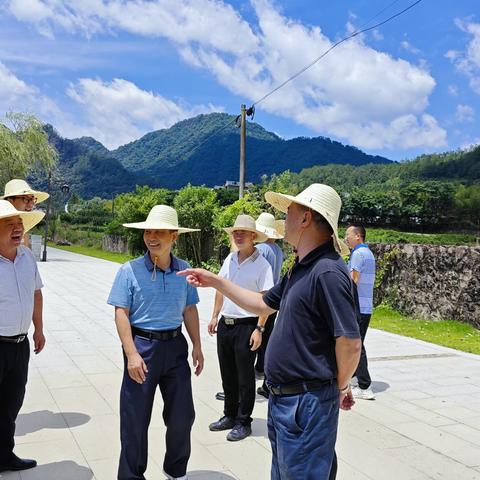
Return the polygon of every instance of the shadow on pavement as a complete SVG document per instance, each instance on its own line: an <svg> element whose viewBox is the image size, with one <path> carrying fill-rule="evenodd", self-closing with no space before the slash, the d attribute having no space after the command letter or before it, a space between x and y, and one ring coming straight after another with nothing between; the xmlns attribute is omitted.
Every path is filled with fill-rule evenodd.
<svg viewBox="0 0 480 480"><path fill-rule="evenodd" d="M21 480L90 480L94 479L93 472L87 467L79 465L73 461L61 461L42 465L41 465L29 470L25 470L21 472ZM7 475L4 480L7 480ZM0 478L2 478L1 473Z"/></svg>
<svg viewBox="0 0 480 480"><path fill-rule="evenodd" d="M89 421L91 417L82 413L72 412L59 412L55 413L48 410L44 410L18 415L16 425L15 435L18 436L26 435L46 428L55 429L59 429L73 427L85 424Z"/></svg>
<svg viewBox="0 0 480 480"><path fill-rule="evenodd" d="M223 472L217 472L205 470L196 470L194 471L188 471L187 474L189 479L196 480L235 480L235 478L228 474Z"/></svg>
<svg viewBox="0 0 480 480"><path fill-rule="evenodd" d="M378 393L383 392L389 389L390 388L390 384L385 382L377 381L372 381L371 387L374 393Z"/></svg>

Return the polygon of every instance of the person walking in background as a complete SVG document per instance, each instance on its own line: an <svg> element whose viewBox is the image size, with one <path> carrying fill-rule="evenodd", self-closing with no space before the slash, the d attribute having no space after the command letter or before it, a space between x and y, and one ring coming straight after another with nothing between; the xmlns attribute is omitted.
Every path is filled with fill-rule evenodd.
<svg viewBox="0 0 480 480"><path fill-rule="evenodd" d="M351 250L351 253L348 265L351 277L357 286L360 312L360 320L359 324L362 343L362 348L359 363L355 375L359 385L353 388L353 394L355 398L370 400L376 399L371 388L371 379L368 368L368 361L364 343L373 310L373 294L375 279L376 265L374 256L365 241L366 237L366 231L363 225L357 224L351 224L346 231L345 242Z"/></svg>
<svg viewBox="0 0 480 480"><path fill-rule="evenodd" d="M166 427L166 451L163 464L164 471L169 479L186 479L186 471L191 449L190 435L195 416L192 394L191 373L188 363L188 344L180 328L183 322L193 344L192 357L196 376L202 372L204 361L200 340L198 311L196 305L199 301L197 290L175 273L189 266L186 262L172 255L171 251L178 234L197 230L179 227L176 210L168 206L158 205L153 207L145 222L124 224L125 227L144 230L143 239L148 250L144 256L125 263L118 271L107 302L115 308L115 321L123 349L124 363L124 373L120 396L121 451L118 473L118 480L143 479L147 466L148 431L156 389L160 388L164 403L163 416Z"/></svg>
<svg viewBox="0 0 480 480"><path fill-rule="evenodd" d="M349 410L354 403L349 382L358 364L361 347L355 287L340 253L349 253L346 246L338 237L338 219L341 207L341 200L337 192L327 185L312 184L296 196L267 192L264 197L274 207L287 214L285 224L285 239L297 250L297 260L283 280L263 295L246 289L203 269L188 269L178 274L186 276L189 283L195 286L212 287L244 309L260 315L269 315L275 311L279 312L266 354L265 371L269 392L268 432L272 450L271 480L328 480L334 463L334 452L338 426L339 408Z"/></svg>
<svg viewBox="0 0 480 480"><path fill-rule="evenodd" d="M232 441L242 440L251 434L252 413L255 401L255 379L254 364L256 351L261 344L267 315L259 316L241 307L217 291L211 321L207 329L210 335L217 333L217 349L224 395L224 415L217 421L208 426L211 431L231 430L227 436L227 440ZM247 215L238 215L233 227L223 229L233 238L237 250L230 253L225 260L219 273L219 277L226 279L250 291L263 292L270 289L273 285L272 270L268 262L255 247L254 243L265 241L268 237L256 229L255 220Z"/></svg>
<svg viewBox="0 0 480 480"><path fill-rule="evenodd" d="M279 220L275 220L274 216L266 212L262 212L256 221L256 228L269 237L265 242L257 244L256 248L260 251L270 264L272 268L274 285L280 281L281 270L283 262L283 252L276 242L276 241L284 238L278 229L283 229L284 222ZM268 318L266 322L262 340L262 344L258 351L255 369L258 374L264 375L264 362L265 354L269 339L273 329L277 312L273 312ZM262 396L268 399L269 393L266 383L265 376L263 383L257 390L257 393Z"/></svg>
<svg viewBox="0 0 480 480"><path fill-rule="evenodd" d="M0 472L30 469L36 466L36 460L18 458L13 452L15 444L14 439L16 417L23 403L27 382L30 347L27 334L32 321L34 326L33 340L35 354L41 353L45 344L45 337L43 333L43 299L41 289L43 285L34 256L29 249L21 245L22 236L43 219L45 213L19 211L8 201L0 199L0 382Z"/></svg>

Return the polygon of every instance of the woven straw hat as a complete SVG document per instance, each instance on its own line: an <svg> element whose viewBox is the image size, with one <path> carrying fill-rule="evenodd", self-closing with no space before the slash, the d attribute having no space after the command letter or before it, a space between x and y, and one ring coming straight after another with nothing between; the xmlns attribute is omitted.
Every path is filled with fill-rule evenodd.
<svg viewBox="0 0 480 480"><path fill-rule="evenodd" d="M229 234L233 234L234 231L243 230L252 232L257 234L253 242L258 243L264 242L268 239L267 235L261 231L257 229L255 221L251 216L242 214L237 216L233 227L224 228L223 230Z"/></svg>
<svg viewBox="0 0 480 480"><path fill-rule="evenodd" d="M178 222L178 216L176 211L174 208L164 205L156 205L150 211L146 220L142 222L130 223L123 224L123 227L147 230L173 230L178 231L179 234L190 232L199 231L199 229L195 229L179 227Z"/></svg>
<svg viewBox="0 0 480 480"><path fill-rule="evenodd" d="M24 230L26 232L30 230L42 220L46 213L39 211L33 211L29 212L23 211L18 211L9 201L5 200L0 200L0 219L8 218L18 216L20 216L23 222Z"/></svg>
<svg viewBox="0 0 480 480"><path fill-rule="evenodd" d="M32 189L28 183L24 180L18 179L13 179L6 183L5 188L4 195L0 199L5 199L9 197L29 195L34 195L37 204L42 202L49 198L49 194L45 192L37 191Z"/></svg>
<svg viewBox="0 0 480 480"><path fill-rule="evenodd" d="M257 230L258 230L267 235L269 239L282 239L283 235L277 230L279 223L277 222L272 214L266 212L262 212L255 222Z"/></svg>
<svg viewBox="0 0 480 480"><path fill-rule="evenodd" d="M333 188L327 185L315 183L311 185L301 192L296 196L289 195L272 192L266 192L265 197L267 202L282 212L287 213L288 206L293 202L312 209L322 215L332 228L334 245L337 252L343 255L349 254L349 249L340 239L338 233L338 221L342 203L339 195Z"/></svg>

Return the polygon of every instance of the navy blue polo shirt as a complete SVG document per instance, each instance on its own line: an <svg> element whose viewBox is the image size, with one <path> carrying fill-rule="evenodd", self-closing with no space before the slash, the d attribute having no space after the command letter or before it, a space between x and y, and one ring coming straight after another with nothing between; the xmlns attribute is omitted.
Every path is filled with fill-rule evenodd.
<svg viewBox="0 0 480 480"><path fill-rule="evenodd" d="M279 312L267 349L265 359L265 373L269 383L281 385L294 384L312 380L323 381L336 378L337 370L335 351L335 338L341 336L353 338L360 338L358 323L359 310L355 298L355 288L345 263L333 247L333 242L329 242L313 250L300 261L295 263L290 273L284 276L281 282L264 294L263 298L266 304Z"/></svg>

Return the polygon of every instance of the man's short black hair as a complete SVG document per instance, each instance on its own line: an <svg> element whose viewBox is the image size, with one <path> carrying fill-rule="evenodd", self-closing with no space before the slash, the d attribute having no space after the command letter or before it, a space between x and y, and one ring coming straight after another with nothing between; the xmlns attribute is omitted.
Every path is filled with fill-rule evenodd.
<svg viewBox="0 0 480 480"><path fill-rule="evenodd" d="M329 223L326 219L324 219L326 218L316 211L308 207L301 205L302 208L306 211L310 211L312 215L313 224L314 223L318 230L324 231L326 229L329 233L331 236L333 233L333 229Z"/></svg>
<svg viewBox="0 0 480 480"><path fill-rule="evenodd" d="M365 227L361 224L357 223L352 223L354 224L349 224L348 228L353 228L356 234L360 235L360 236L362 239L362 241L365 241L366 237L366 231Z"/></svg>

